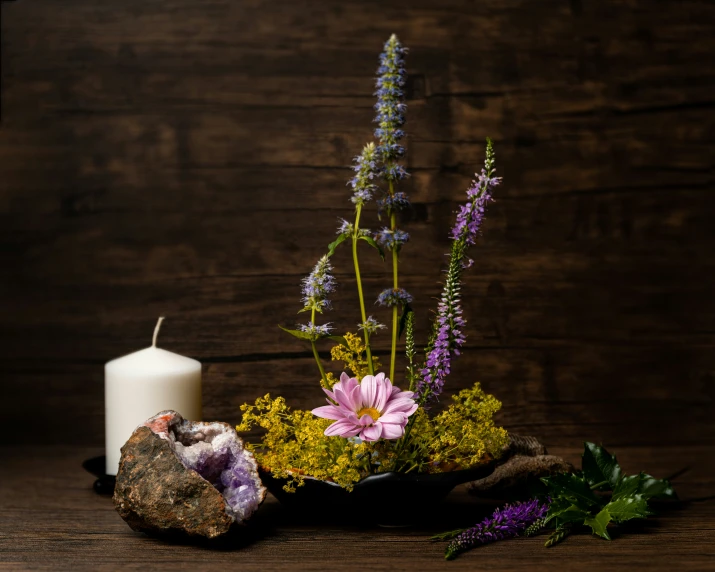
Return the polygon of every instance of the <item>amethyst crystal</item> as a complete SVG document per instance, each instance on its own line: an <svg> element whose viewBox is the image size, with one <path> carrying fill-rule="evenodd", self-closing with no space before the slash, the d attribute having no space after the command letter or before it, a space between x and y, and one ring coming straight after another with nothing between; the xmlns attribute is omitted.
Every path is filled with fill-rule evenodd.
<svg viewBox="0 0 715 572"><path fill-rule="evenodd" d="M266 491L260 480L253 455L243 447L243 443L231 426L220 422L207 423L184 420L176 411L164 411L153 417L137 428L123 448L114 496L115 507L133 529L146 532L163 532L180 531L212 538L227 532L231 524L245 522L256 510L265 497Z"/></svg>

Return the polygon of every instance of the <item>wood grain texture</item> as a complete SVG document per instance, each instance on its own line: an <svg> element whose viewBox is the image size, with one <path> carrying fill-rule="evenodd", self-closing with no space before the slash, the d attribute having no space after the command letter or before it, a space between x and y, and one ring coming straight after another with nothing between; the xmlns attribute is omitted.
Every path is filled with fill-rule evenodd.
<svg viewBox="0 0 715 572"><path fill-rule="evenodd" d="M188 543L160 541L132 531L116 513L108 497L100 497L91 490L92 477L79 467L84 458L99 453L100 449L58 447L0 448L0 570L140 570L150 564L154 570L196 569L224 571L227 567L253 571L354 569L356 561L366 569L381 571L404 570L553 570L555 565L566 570L650 570L711 570L715 561L715 480L715 451L712 447L631 447L615 450L626 473L644 470L658 476L669 475L691 467L674 481L683 504L660 509L660 515L609 542L584 534L575 535L556 548L543 548L544 537L506 541L478 548L449 563L443 560L444 543L429 542L431 534L474 524L492 511L495 505L469 496L462 487L454 491L434 518L407 528L374 528L311 521L310 516L286 512L270 494L255 516L248 530L220 548ZM555 448L553 452L577 463L580 450Z"/></svg>
<svg viewBox="0 0 715 572"><path fill-rule="evenodd" d="M424 1L167 0L25 1L2 4L3 119L0 130L0 296L4 302L0 319L1 417L12 427L34 414L33 430L0 436L0 441L101 444L103 431L102 364L110 358L147 346L157 315L167 314L160 344L205 362L206 417L236 422L238 405L266 392L283 393L295 406L310 407L319 399L309 352L274 326L295 320L299 281L330 242L338 216L351 215L345 185L350 159L371 136L372 78L381 44L394 30L409 47L407 189L415 205L402 222L413 238L404 251L404 285L417 296L418 335L426 336L453 213L482 158L486 135L495 140L500 175L505 176L464 290L469 342L449 384L455 390L478 379L504 402L501 423L564 447L588 438L614 445L712 445L715 441L715 192L715 4L701 1ZM358 322L346 251L335 256L341 286L331 320L347 330ZM372 298L386 285L388 268L364 252L366 288ZM50 429L56 415L66 415L63 432Z"/></svg>

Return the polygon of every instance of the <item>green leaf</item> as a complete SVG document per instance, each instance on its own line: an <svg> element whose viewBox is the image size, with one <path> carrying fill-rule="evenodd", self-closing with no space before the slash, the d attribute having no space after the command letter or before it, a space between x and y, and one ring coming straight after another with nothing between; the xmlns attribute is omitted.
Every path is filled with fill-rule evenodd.
<svg viewBox="0 0 715 572"><path fill-rule="evenodd" d="M335 252L338 246L348 238L348 235L344 234L340 234L337 239L328 245L328 257L331 257Z"/></svg>
<svg viewBox="0 0 715 572"><path fill-rule="evenodd" d="M677 496L671 484L666 479L657 479L645 473L640 473L637 475L631 475L622 477L613 492L612 500L640 495L646 499L655 498L660 499L677 500Z"/></svg>
<svg viewBox="0 0 715 572"><path fill-rule="evenodd" d="M677 500L677 496L670 482L666 479L657 479L645 473L641 473L642 480L638 492L640 494L647 499L651 498L673 500Z"/></svg>
<svg viewBox="0 0 715 572"><path fill-rule="evenodd" d="M550 505L545 521L547 523L554 519L560 524L573 522L582 523L584 519L590 516L591 512L578 507L572 503L569 499L563 497L559 497L554 499Z"/></svg>
<svg viewBox="0 0 715 572"><path fill-rule="evenodd" d="M280 325L278 327L284 331L294 336L295 337L303 340L312 341L312 337L309 333L298 330L294 330L286 328Z"/></svg>
<svg viewBox="0 0 715 572"><path fill-rule="evenodd" d="M620 498L631 497L638 493L642 483L642 472L641 474L635 475L623 476L616 485L613 490L612 500L616 500Z"/></svg>
<svg viewBox="0 0 715 572"><path fill-rule="evenodd" d="M584 522L586 518L590 517L591 513L580 508L572 504L567 510L563 511L555 517L558 526L568 523L580 524Z"/></svg>
<svg viewBox="0 0 715 572"><path fill-rule="evenodd" d="M608 509L604 508L594 517L589 517L584 520L584 524L592 528L593 533L607 540L611 540L607 530L607 526L611 521L611 515Z"/></svg>
<svg viewBox="0 0 715 572"><path fill-rule="evenodd" d="M323 334L319 335L314 338L312 334L298 330L289 329L279 325L278 327L284 331L290 334L299 339L309 341L316 341L322 339L330 339L348 348L347 342L343 336L336 336L328 334Z"/></svg>
<svg viewBox="0 0 715 572"><path fill-rule="evenodd" d="M610 516L614 522L619 523L634 519L639 519L646 518L651 514L648 510L647 500L639 494L632 497L625 497L614 500L607 504L604 510L608 510Z"/></svg>
<svg viewBox="0 0 715 572"><path fill-rule="evenodd" d="M621 469L617 462L615 455L611 455L603 448L586 441L582 460L582 467L584 476L590 487L606 481L610 485L610 491L617 485L621 476ZM599 490L609 490L602 487L598 487Z"/></svg>
<svg viewBox="0 0 715 572"><path fill-rule="evenodd" d="M398 335L398 339L400 339L405 329L408 317L412 310L409 304L405 304L399 322Z"/></svg>
<svg viewBox="0 0 715 572"><path fill-rule="evenodd" d="M567 499L581 510L590 511L594 508L600 508L603 503L594 493L589 487L583 477L570 473L569 474L563 473L541 479L549 488L551 496L554 500L560 497Z"/></svg>
<svg viewBox="0 0 715 572"><path fill-rule="evenodd" d="M377 250L381 257L384 262L385 256L384 250L377 244L377 243L373 238L369 236L364 235L359 237L360 240L364 240L365 241L371 246Z"/></svg>

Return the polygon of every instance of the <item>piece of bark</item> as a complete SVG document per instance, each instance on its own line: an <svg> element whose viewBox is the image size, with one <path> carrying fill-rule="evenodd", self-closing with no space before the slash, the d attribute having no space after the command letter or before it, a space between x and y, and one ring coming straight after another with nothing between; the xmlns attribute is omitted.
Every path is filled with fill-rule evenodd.
<svg viewBox="0 0 715 572"><path fill-rule="evenodd" d="M562 458L554 455L549 455L544 445L533 437L510 435L511 441L505 450L500 463L490 476L467 484L468 491L473 494L486 497L501 498L516 498L524 496L529 492L530 485L543 477L562 472L570 472L574 470L573 466Z"/></svg>

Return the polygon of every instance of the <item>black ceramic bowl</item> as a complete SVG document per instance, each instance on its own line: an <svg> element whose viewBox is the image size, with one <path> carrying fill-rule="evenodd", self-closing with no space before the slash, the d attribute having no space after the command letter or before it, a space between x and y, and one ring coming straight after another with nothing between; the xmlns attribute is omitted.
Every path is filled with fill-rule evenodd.
<svg viewBox="0 0 715 572"><path fill-rule="evenodd" d="M383 525L406 525L412 523L416 517L424 517L425 513L434 510L457 485L489 476L495 470L496 462L491 462L470 469L431 474L405 474L392 472L368 476L354 485L353 491L349 491L332 482L306 477L304 486L298 487L295 492L286 492L283 488L287 480L274 478L269 471L259 470L261 479L270 492L287 508L311 516L341 520L340 515L349 515L350 520L364 520Z"/></svg>

